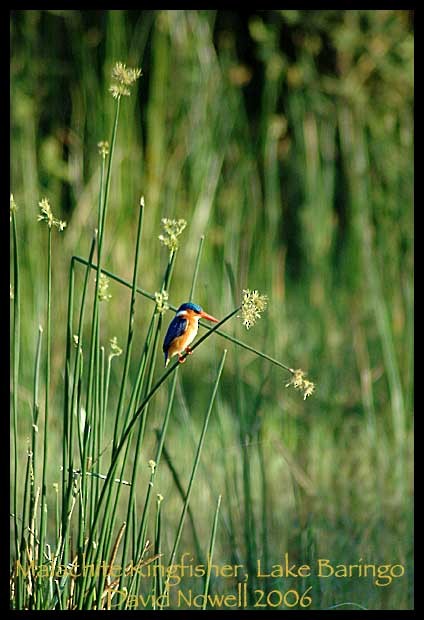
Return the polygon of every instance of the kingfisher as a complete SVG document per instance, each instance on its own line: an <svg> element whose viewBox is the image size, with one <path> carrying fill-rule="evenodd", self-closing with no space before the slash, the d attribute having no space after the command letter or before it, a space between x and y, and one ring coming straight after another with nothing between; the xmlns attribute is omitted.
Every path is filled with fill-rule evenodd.
<svg viewBox="0 0 424 620"><path fill-rule="evenodd" d="M163 348L165 359L165 367L168 365L172 356L177 355L180 363L184 363L185 357L181 354L185 351L188 355L192 353L190 346L197 334L199 318L204 318L216 324L219 320L208 314L197 304L190 302L186 302L179 307L175 316L169 325L163 344Z"/></svg>

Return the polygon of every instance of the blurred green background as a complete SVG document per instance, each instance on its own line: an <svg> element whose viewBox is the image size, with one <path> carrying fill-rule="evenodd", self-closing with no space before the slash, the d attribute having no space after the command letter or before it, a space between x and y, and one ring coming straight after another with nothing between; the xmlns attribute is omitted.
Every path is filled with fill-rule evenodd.
<svg viewBox="0 0 424 620"><path fill-rule="evenodd" d="M139 285L150 292L158 291L168 256L158 240L161 217L187 219L170 292L170 301L177 306L187 299L200 235L206 235L195 300L217 318L234 308L227 264L234 270L237 289L254 288L269 296L269 307L258 324L247 333L238 320L226 328L237 337L293 368L303 368L316 384L316 393L306 401L286 383L290 377L268 362L215 336L182 368L166 447L179 476L185 481L190 470L198 431L222 349L229 350L216 413L212 418L191 503L200 539L206 544L218 492L224 495L215 558L225 563L237 557L251 565L258 557L277 564L286 550L300 564L323 556L337 563L404 563L407 573L388 587L375 587L369 579L323 580L314 584L314 604L318 609L351 601L369 608L400 609L412 608L413 219L413 14L408 11L377 10L161 11L12 11L11 15L11 188L18 206L22 306L20 423L23 456L31 424L29 408L38 327L45 314L45 234L36 221L38 199L47 195L56 216L69 222L64 234L54 238L52 376L57 415L52 414L51 441L60 445L66 327L66 294L70 256L77 254L86 258L96 224L100 162L96 143L110 139L115 104L108 90L112 65L118 60L143 69L143 76L122 104L103 253L105 268L131 281L139 197L146 196ZM112 299L102 306L102 335L105 345L113 335L124 344L129 291L111 282ZM164 469L158 484L170 528L177 521L181 500L170 472ZM159 394L152 418L144 463L151 459L166 396ZM140 297L135 315L141 343L152 303ZM115 364L111 386L119 385L121 357ZM184 549L193 549L190 526L185 527ZM60 478L56 463L52 462L51 482ZM149 472L147 464L140 478L145 485Z"/></svg>

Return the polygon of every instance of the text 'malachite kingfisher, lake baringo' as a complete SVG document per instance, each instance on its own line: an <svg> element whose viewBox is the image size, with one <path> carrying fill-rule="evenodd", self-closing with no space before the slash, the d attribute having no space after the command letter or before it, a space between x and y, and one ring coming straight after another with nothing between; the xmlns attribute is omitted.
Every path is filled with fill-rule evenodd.
<svg viewBox="0 0 424 620"><path fill-rule="evenodd" d="M178 309L176 315L171 322L169 326L164 340L163 347L165 358L165 368L173 356L178 355L180 363L185 362L185 357L181 355L184 351L188 354L191 353L190 345L196 336L198 329L198 323L200 318L204 318L210 321L218 323L217 319L203 311L199 305L189 302L181 305Z"/></svg>

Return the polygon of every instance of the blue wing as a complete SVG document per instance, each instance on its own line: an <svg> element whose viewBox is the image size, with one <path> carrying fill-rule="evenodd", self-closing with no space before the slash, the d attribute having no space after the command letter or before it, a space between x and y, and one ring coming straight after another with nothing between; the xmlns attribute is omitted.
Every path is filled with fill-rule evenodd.
<svg viewBox="0 0 424 620"><path fill-rule="evenodd" d="M176 338L182 335L186 330L188 322L187 318L175 316L171 322L166 333L163 345L163 351L166 353L172 341Z"/></svg>

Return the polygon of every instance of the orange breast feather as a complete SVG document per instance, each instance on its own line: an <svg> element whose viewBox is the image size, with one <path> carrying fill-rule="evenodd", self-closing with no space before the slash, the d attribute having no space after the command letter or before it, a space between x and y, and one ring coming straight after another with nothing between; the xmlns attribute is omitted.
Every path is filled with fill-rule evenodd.
<svg viewBox="0 0 424 620"><path fill-rule="evenodd" d="M171 357L176 354L183 352L192 342L196 336L198 329L198 321L194 318L187 316L188 321L188 325L187 329L184 334L174 339L170 345L168 351L168 356Z"/></svg>

